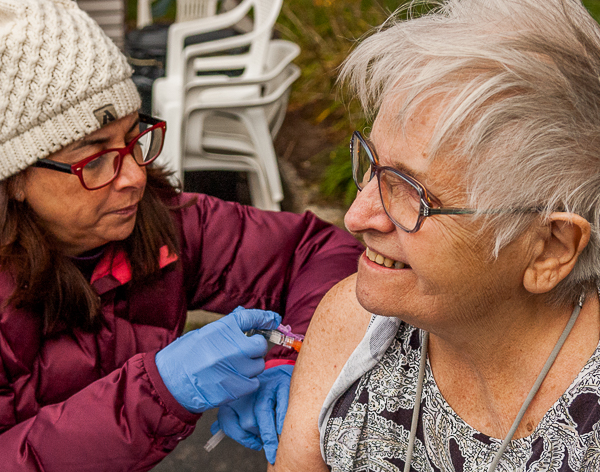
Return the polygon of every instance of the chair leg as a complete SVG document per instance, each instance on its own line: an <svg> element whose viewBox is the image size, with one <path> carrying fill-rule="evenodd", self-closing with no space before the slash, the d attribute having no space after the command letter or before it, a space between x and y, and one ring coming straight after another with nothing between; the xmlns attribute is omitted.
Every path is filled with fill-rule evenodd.
<svg viewBox="0 0 600 472"><path fill-rule="evenodd" d="M263 191L263 185L261 185L260 178L258 174L254 172L247 172L251 200L254 207L261 209L266 209L270 200L270 196L267 197Z"/></svg>
<svg viewBox="0 0 600 472"><path fill-rule="evenodd" d="M174 172L174 177L180 181L183 186L184 179L182 165L182 119L180 109L181 105L176 102L169 102L163 105L160 115L161 118L167 121L168 125L164 143L163 150L157 161L160 164L166 167L170 170Z"/></svg>
<svg viewBox="0 0 600 472"><path fill-rule="evenodd" d="M248 172L248 181L252 203L254 207L264 210L277 211L281 210L279 203L272 200L271 195L270 188L264 180L264 173L256 171L258 172Z"/></svg>
<svg viewBox="0 0 600 472"><path fill-rule="evenodd" d="M283 200L283 193L280 175L277 161L269 128L263 110L259 109L247 109L243 115L245 118L245 124L251 135L251 139L255 142L255 146L257 157L266 174L268 184L270 188L272 200L277 203Z"/></svg>

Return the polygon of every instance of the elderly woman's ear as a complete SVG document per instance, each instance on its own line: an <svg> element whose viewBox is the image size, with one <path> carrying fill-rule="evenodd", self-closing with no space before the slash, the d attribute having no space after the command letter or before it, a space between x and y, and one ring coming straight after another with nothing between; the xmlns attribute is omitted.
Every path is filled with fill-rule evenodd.
<svg viewBox="0 0 600 472"><path fill-rule="evenodd" d="M572 271L580 254L589 242L591 230L589 222L582 217L573 213L555 212L550 214L544 226L543 231L539 231L533 242L533 253L529 264L525 271L523 281L524 286L530 293L546 293L550 291Z"/></svg>

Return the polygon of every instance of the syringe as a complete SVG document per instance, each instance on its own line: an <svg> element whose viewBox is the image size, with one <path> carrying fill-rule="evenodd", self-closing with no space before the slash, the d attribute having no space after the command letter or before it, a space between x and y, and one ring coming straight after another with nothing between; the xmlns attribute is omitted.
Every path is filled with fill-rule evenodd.
<svg viewBox="0 0 600 472"><path fill-rule="evenodd" d="M297 352L299 352L302 345L302 340L286 335L276 329L271 330L265 329L252 329L246 332L247 337L257 334L264 336L266 340L274 344L282 346L289 349L293 349ZM204 448L208 453L217 446L225 436L225 434L220 428L208 441L204 447ZM286 326L284 328L290 328Z"/></svg>
<svg viewBox="0 0 600 472"><path fill-rule="evenodd" d="M255 334L259 334L265 337L266 340L272 343L289 349L293 349L297 352L299 352L302 345L302 341L286 335L275 329L271 330L265 329L252 329L246 332L247 336L251 336Z"/></svg>

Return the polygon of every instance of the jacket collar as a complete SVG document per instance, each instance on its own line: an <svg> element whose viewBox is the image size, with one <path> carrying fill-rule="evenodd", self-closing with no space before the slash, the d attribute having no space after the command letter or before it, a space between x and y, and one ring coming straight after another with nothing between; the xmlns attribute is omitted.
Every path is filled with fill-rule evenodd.
<svg viewBox="0 0 600 472"><path fill-rule="evenodd" d="M124 249L111 247L107 250L102 258L93 271L91 279L91 283L99 295L120 285L123 285L131 281L132 277L131 265ZM178 260L178 256L169 252L168 247L165 245L159 249L159 265L161 269Z"/></svg>

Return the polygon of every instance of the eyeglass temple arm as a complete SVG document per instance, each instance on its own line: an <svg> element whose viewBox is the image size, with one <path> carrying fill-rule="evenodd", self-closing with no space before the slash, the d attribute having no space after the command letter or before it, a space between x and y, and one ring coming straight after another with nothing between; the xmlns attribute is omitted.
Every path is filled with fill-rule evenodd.
<svg viewBox="0 0 600 472"><path fill-rule="evenodd" d="M64 163L57 162L46 159L40 159L34 163L34 167L45 168L55 170L66 173L70 174L74 173L72 171L71 165Z"/></svg>
<svg viewBox="0 0 600 472"><path fill-rule="evenodd" d="M138 114L140 121L151 125L155 125L164 122L164 120L159 119L146 114L140 113Z"/></svg>
<svg viewBox="0 0 600 472"><path fill-rule="evenodd" d="M465 208L434 208L423 206L423 216L427 217L433 215L454 215L473 214L477 213L484 214L516 213L538 213L543 211L543 208L539 207L535 208L524 208L480 210Z"/></svg>
<svg viewBox="0 0 600 472"><path fill-rule="evenodd" d="M470 214L474 214L478 211L474 209L462 208L432 208L423 206L423 216L427 217L434 215L455 215Z"/></svg>

